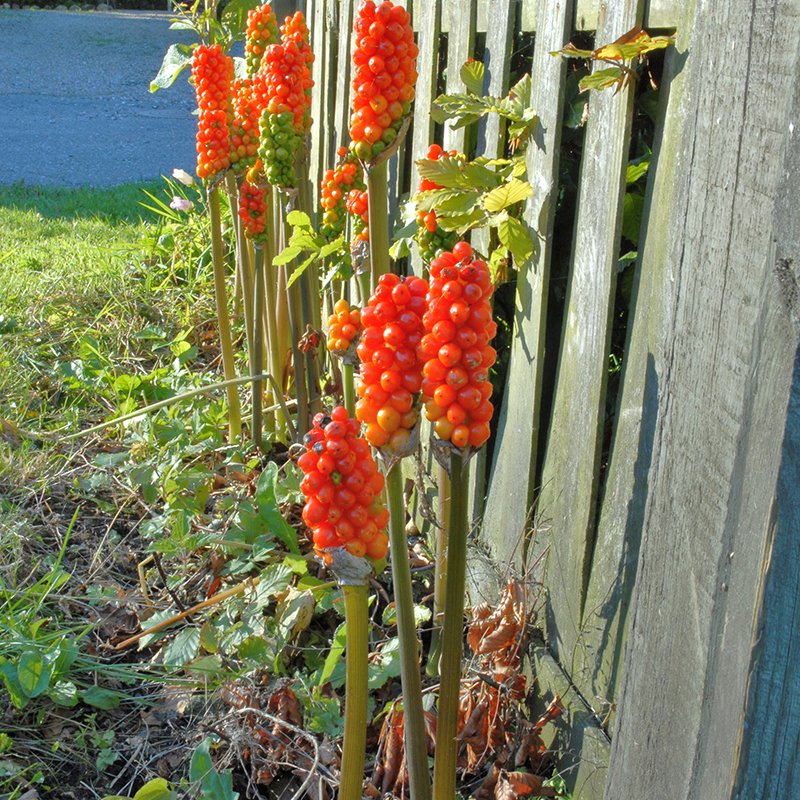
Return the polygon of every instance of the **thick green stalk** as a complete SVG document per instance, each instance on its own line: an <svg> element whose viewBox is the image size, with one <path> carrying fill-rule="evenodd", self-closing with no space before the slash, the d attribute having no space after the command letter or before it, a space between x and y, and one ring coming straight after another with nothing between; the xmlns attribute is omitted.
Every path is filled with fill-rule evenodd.
<svg viewBox="0 0 800 800"><path fill-rule="evenodd" d="M447 580L439 665L440 685L437 725L437 743L434 770L434 800L453 800L455 793L458 742L456 740L463 651L464 613L468 504L468 486L464 478L463 459L460 453L451 455L451 486L450 525L447 564Z"/></svg>
<svg viewBox="0 0 800 800"><path fill-rule="evenodd" d="M389 532L393 583L398 633L405 727L404 739L409 778L410 796L415 800L431 800L431 790L421 689L419 651L414 614L414 605L405 526L405 512L403 502L403 477L399 461L386 475L386 486L390 515Z"/></svg>
<svg viewBox="0 0 800 800"><path fill-rule="evenodd" d="M213 272L224 376L226 381L235 379L235 364L230 322L227 303L225 265L223 256L220 206L218 189L215 185L208 193L211 229ZM241 442L241 415L238 392L234 385L228 385L227 392L229 411L229 442L236 443Z"/></svg>
<svg viewBox="0 0 800 800"><path fill-rule="evenodd" d="M344 405L348 412L348 414L352 419L355 415L355 408L356 398L354 376L354 365L351 363L344 363L343 361L341 370L342 372L342 380Z"/></svg>
<svg viewBox="0 0 800 800"><path fill-rule="evenodd" d="M254 282L255 290L253 324L253 353L251 361L251 374L255 374L262 368L263 352L263 339L264 327L262 321L264 302L264 284L261 273L263 269L263 252L258 249L254 270ZM263 451L262 433L263 429L262 410L262 381L254 380L252 384L252 406L253 410L252 429L252 439L258 449Z"/></svg>
<svg viewBox="0 0 800 800"><path fill-rule="evenodd" d="M447 581L447 558L449 539L451 488L450 478L445 469L439 465L438 480L438 519L441 527L435 531L436 547L433 621L429 654L426 666L426 672L429 676L434 677L439 675L439 661L441 653L441 639L443 614Z"/></svg>
<svg viewBox="0 0 800 800"><path fill-rule="evenodd" d="M341 774L339 790L339 800L361 800L364 774L368 704L368 633L369 629L368 606L368 585L343 585L342 589L344 597L346 628L346 683L344 732Z"/></svg>
<svg viewBox="0 0 800 800"><path fill-rule="evenodd" d="M390 242L389 229L388 196L388 158L370 170L367 177L370 251L371 289L374 293L380 275L387 273L391 270L389 251Z"/></svg>
<svg viewBox="0 0 800 800"><path fill-rule="evenodd" d="M273 264L273 260L276 254L276 235L273 199L274 192L271 186L265 192L266 213L265 228L267 235L264 244L262 280L265 286L265 295L266 301L264 310L268 335L269 349L269 372L280 381L282 370L282 352L280 348L280 340L278 317L280 310L278 295L278 270ZM285 422L280 411L276 415L278 429L285 428Z"/></svg>

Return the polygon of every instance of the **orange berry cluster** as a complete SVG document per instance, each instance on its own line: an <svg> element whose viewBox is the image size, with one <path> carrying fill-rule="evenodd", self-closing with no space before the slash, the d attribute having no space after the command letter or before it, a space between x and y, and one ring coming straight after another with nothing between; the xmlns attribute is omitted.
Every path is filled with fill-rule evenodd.
<svg viewBox="0 0 800 800"><path fill-rule="evenodd" d="M292 187L297 185L297 175L294 166L295 155L310 123L307 111L310 105L309 91L313 83L310 76L309 65L314 59L307 42L307 31L301 12L287 18L283 28L282 43L271 45L266 48L259 71L255 76L254 87L257 106L261 111L259 156L263 162L266 178L275 186Z"/></svg>
<svg viewBox="0 0 800 800"><path fill-rule="evenodd" d="M356 419L350 419L345 407L335 407L329 415L316 414L312 430L304 438L307 449L297 461L304 475L300 485L306 501L302 514L303 521L313 530L313 540L316 552L323 557L329 548L345 547L351 555L377 561L385 557L388 551L388 539L385 532L389 519L389 513L379 498L384 487L384 476L378 471L367 440L358 437L360 425Z"/></svg>
<svg viewBox="0 0 800 800"><path fill-rule="evenodd" d="M402 448L409 440L411 430L418 420L418 410L414 406L414 396L422 387L422 363L416 355L423 336L422 318L426 310L427 281L413 276L402 279L391 273L380 276L376 291L361 312L362 334L357 350L361 363L357 392L360 398L356 404L356 417L366 425L365 437L374 447Z"/></svg>
<svg viewBox="0 0 800 800"><path fill-rule="evenodd" d="M354 27L356 34L356 48L353 55L354 73L353 83L354 103L350 132L354 154L363 161L368 161L375 157L395 138L404 118L410 112L410 103L414 97L414 86L418 76L414 65L419 50L414 42L409 13L401 5L394 5L387 0L377 5L371 0L365 0L360 5Z"/></svg>
<svg viewBox="0 0 800 800"><path fill-rule="evenodd" d="M258 71L266 46L279 42L279 35L276 17L268 3L248 12L245 48L247 74L253 76Z"/></svg>
<svg viewBox="0 0 800 800"><path fill-rule="evenodd" d="M334 313L328 317L329 331L327 350L342 353L349 349L353 341L359 334L361 322L361 311L356 307L351 308L345 299L339 299L334 306Z"/></svg>
<svg viewBox="0 0 800 800"><path fill-rule="evenodd" d="M349 193L346 200L346 209L351 215L355 217L354 224L354 243L361 240L369 242L368 213L368 195L366 190L353 189Z"/></svg>
<svg viewBox="0 0 800 800"><path fill-rule="evenodd" d="M247 181L243 181L240 189L238 214L242 221L245 234L250 238L257 239L263 237L266 220L266 203L264 199L264 189L252 184Z"/></svg>
<svg viewBox="0 0 800 800"><path fill-rule="evenodd" d="M453 231L445 231L439 227L435 210L425 212L418 212L416 216L418 228L416 239L421 257L426 263L430 263L433 259L444 251L451 250L458 240L457 234ZM427 159L435 161L445 158L454 157L458 154L455 150L445 153L439 145L433 143L429 148L426 155ZM418 193L444 188L434 182L427 179L420 179Z"/></svg>
<svg viewBox="0 0 800 800"><path fill-rule="evenodd" d="M493 407L490 401L492 386L489 380L489 369L496 361L496 351L489 344L497 330L489 301L493 290L488 269L484 261L472 258L472 248L465 242L458 242L451 251L443 254L431 263L428 308L422 319L425 333L417 350L418 357L424 360L422 390L427 419L434 423L434 431L439 439L452 442L457 447L480 447L489 437Z"/></svg>
<svg viewBox="0 0 800 800"><path fill-rule="evenodd" d="M199 45L193 50L192 71L199 111L198 122L197 145L198 160L197 175L202 179L212 176L230 167L229 118L232 111L230 107L231 86L233 81L234 71L232 59L223 53L219 45L215 44L210 46Z"/></svg>
<svg viewBox="0 0 800 800"><path fill-rule="evenodd" d="M238 173L251 167L256 163L259 140L258 112L253 92L253 83L251 78L235 80L233 88L233 105L234 117L230 127L230 161Z"/></svg>
<svg viewBox="0 0 800 800"><path fill-rule="evenodd" d="M363 188L360 164L350 156L347 149L343 147L337 152L345 160L332 170L327 170L321 182L321 197L320 202L323 211L320 233L327 241L332 241L342 233L346 220L346 199L351 186Z"/></svg>

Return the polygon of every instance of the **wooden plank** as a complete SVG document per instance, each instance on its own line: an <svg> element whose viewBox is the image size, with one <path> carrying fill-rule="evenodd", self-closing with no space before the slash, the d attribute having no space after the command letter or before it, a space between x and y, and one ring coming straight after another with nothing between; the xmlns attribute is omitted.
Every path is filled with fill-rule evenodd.
<svg viewBox="0 0 800 800"><path fill-rule="evenodd" d="M429 146L433 142L434 122L429 112L432 101L437 97L437 86L442 8L442 0L428 0L415 5L413 13L413 24L419 49L417 64L418 79L414 104L414 117L410 131L411 153L412 162L423 158ZM411 263L414 274L422 275L422 261L416 249L413 248ZM411 171L411 193L415 192L419 184L419 173L414 162Z"/></svg>
<svg viewBox="0 0 800 800"><path fill-rule="evenodd" d="M524 32L532 32L536 30L536 26L539 13L540 0L521 0L520 5L520 30Z"/></svg>
<svg viewBox="0 0 800 800"><path fill-rule="evenodd" d="M572 259L550 429L542 476L542 490L537 511L540 519L549 519L549 536L542 536L537 548L549 541L547 627L548 639L556 656L572 675L573 652L579 633L593 544L598 481L603 430L612 311L614 305L626 169L628 155L633 96L630 88L615 93L608 91L592 93L583 150ZM628 0L608 6L598 21L598 41L612 41L641 20L641 0Z"/></svg>
<svg viewBox="0 0 800 800"><path fill-rule="evenodd" d="M351 49L353 36L354 0L334 0L334 4L338 4L338 23L337 27L338 37L337 67L333 124L333 148L349 144L349 125L352 93L351 80L352 67L351 60Z"/></svg>
<svg viewBox="0 0 800 800"><path fill-rule="evenodd" d="M326 122L326 91L329 85L327 64L329 45L325 21L325 3L320 0L309 0L307 7L307 21L310 31L310 44L315 57L312 67L312 76L313 80L311 114L314 130L320 134L310 136L309 169L309 177L312 188L312 201L315 209L319 207L319 191L321 175L327 161L327 152L326 143L331 139Z"/></svg>
<svg viewBox="0 0 800 800"><path fill-rule="evenodd" d="M564 778L568 790L576 800L602 799L605 786L610 749L610 740L572 683L543 643L539 642L530 647L530 656L536 683L536 700L533 705L533 718L542 713L556 694L560 697L566 713L545 728L543 738L546 747L553 750L557 760L557 769Z"/></svg>
<svg viewBox="0 0 800 800"><path fill-rule="evenodd" d="M676 0L647 0L644 12L642 25L647 29L674 29L682 15L682 4ZM601 4L600 0L577 0L574 30L585 31L596 30L596 25ZM607 43L598 41L597 46Z"/></svg>
<svg viewBox="0 0 800 800"><path fill-rule="evenodd" d="M400 147L396 156L390 160L388 170L388 208L390 224L390 239L392 234L391 226L393 226L397 215L399 200L404 190L402 183L406 157L406 147ZM400 5L405 8L411 13L413 10L411 0L395 0L395 5ZM411 23L413 27L414 22L412 18Z"/></svg>
<svg viewBox="0 0 800 800"><path fill-rule="evenodd" d="M796 757L800 727L800 639L795 634L796 620L800 618L800 559L797 554L797 532L800 528L800 358L796 354L778 477L774 522L770 529L770 553L750 672L751 676L738 772L734 784L734 796L768 796L776 776L788 776L780 785L785 797L790 788L797 797ZM796 191L796 177L800 172L800 141L793 135L787 144L782 185L776 197L775 272L776 283L773 288L785 313L776 320L781 327L766 339L791 346L800 331L800 308L797 301L800 278L796 264L786 263L800 251L800 215L793 199ZM793 105L789 119L789 130L800 130L800 81L795 79ZM786 328L786 319L794 326L794 337Z"/></svg>
<svg viewBox="0 0 800 800"><path fill-rule="evenodd" d="M476 29L477 5L474 1L465 5L458 3L448 3L444 8L444 16L448 16L449 22L447 44L447 72L446 93L450 94L465 92L465 87L460 75L460 69L474 53L474 44ZM443 149L448 150L455 149L459 152L465 152L466 136L466 128L454 129L446 122Z"/></svg>
<svg viewBox="0 0 800 800"><path fill-rule="evenodd" d="M543 33L537 38L532 65L532 106L537 110L542 126L541 141L528 147L527 170L533 193L525 203L524 218L539 245L529 262L518 266L513 336L505 394L501 408L481 541L500 562L521 564L522 550L517 543L528 525L532 501L541 398L544 333L555 209L557 200L566 62L548 55L550 51L560 48L568 38L572 17L572 2L542 0L538 29Z"/></svg>
<svg viewBox="0 0 800 800"><path fill-rule="evenodd" d="M792 798L800 794L795 754L785 752L797 734L798 678L785 635L799 589L796 570L775 572L776 558L788 546L795 559L797 531L783 531L774 501L782 460L793 435L787 410L797 354L797 329L791 330L775 286L775 199L784 176L783 149L799 120L788 113L798 67L800 24L797 7L775 2L749 3L740 0L721 6L699 5L685 45L679 48L680 74L687 87L680 113L682 132L670 142L669 171L675 182L673 201L651 219L646 246L659 266L664 282L654 293L651 339L659 402L637 580L606 797L724 798L758 796L737 791L755 765L751 786L762 786L761 796ZM776 691L771 700L778 718L759 719L757 701ZM797 453L793 452L790 496L797 497ZM777 603L770 617L761 606L770 595ZM768 672L776 666L782 688L778 691ZM652 735L657 730L680 731L680 735ZM765 653L778 661L763 665Z"/></svg>

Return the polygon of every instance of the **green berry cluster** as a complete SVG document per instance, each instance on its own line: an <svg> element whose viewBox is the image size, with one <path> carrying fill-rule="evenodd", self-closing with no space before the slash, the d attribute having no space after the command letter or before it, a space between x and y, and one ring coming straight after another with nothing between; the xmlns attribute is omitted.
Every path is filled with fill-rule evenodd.
<svg viewBox="0 0 800 800"><path fill-rule="evenodd" d="M296 153L302 143L302 138L295 132L292 113L287 111L276 114L263 111L260 122L261 138L259 153L267 179L271 185L282 187L297 187L297 176L294 163Z"/></svg>

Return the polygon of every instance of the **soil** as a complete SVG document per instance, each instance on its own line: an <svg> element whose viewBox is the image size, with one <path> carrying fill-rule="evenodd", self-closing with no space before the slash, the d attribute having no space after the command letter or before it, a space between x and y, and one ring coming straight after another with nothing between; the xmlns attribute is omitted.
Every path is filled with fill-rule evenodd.
<svg viewBox="0 0 800 800"><path fill-rule="evenodd" d="M186 69L169 89L150 93L149 86L170 43L192 44L197 40L193 32L169 30L172 13L150 11L86 12L0 10L0 119L2 123L3 156L0 160L0 184L77 185L111 186L168 176L176 166L193 174L195 163L195 100Z"/></svg>

